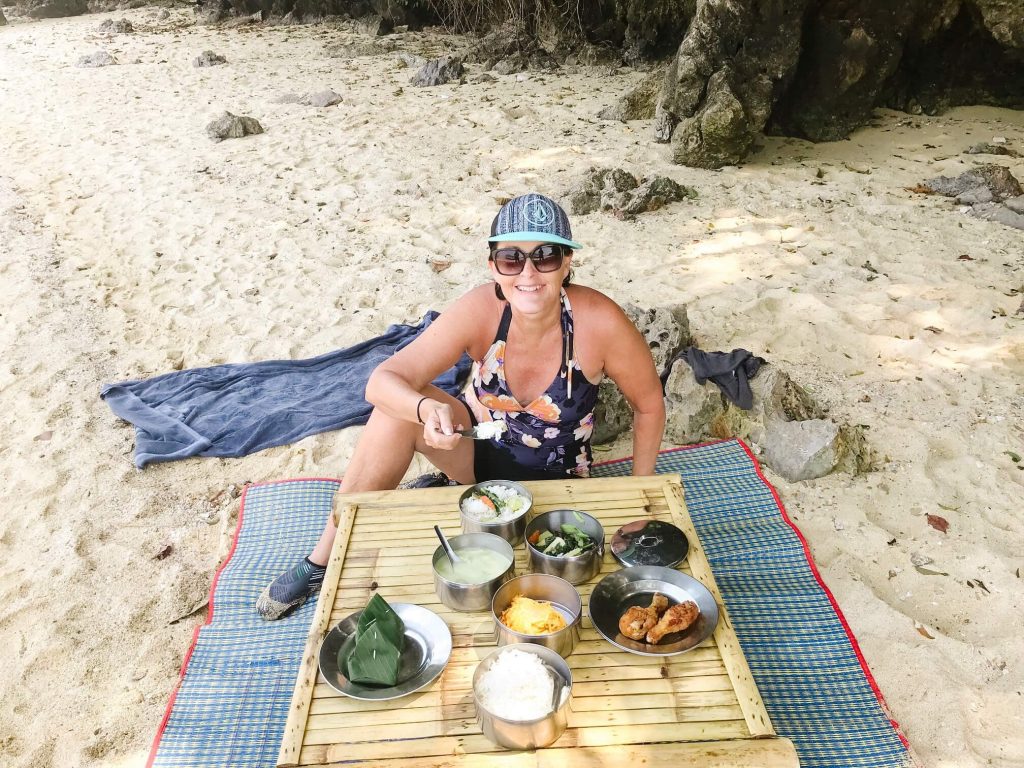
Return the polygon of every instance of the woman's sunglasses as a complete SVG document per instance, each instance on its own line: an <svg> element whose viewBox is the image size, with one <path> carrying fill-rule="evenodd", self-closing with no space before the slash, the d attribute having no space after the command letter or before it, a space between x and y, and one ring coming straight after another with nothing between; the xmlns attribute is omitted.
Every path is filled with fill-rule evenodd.
<svg viewBox="0 0 1024 768"><path fill-rule="evenodd" d="M515 247L504 247L491 249L490 258L494 263L498 273L507 276L522 274L526 261L529 258L538 272L551 272L559 269L565 256L571 253L571 249L566 246L558 244L542 244L535 248L528 254Z"/></svg>

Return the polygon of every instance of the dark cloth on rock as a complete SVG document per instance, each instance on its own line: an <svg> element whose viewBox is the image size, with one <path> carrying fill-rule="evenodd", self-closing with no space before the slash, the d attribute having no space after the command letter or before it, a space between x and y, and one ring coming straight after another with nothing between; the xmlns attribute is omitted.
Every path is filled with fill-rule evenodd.
<svg viewBox="0 0 1024 768"><path fill-rule="evenodd" d="M418 325L391 325L383 335L315 358L221 365L173 372L146 379L105 385L100 394L116 415L136 426L135 465L141 468L150 463L199 456L239 457L270 447L290 443L310 435L365 423L373 408L363 397L369 376L376 366L413 341L439 314L430 311ZM465 354L456 365L434 380L436 386L455 396L472 363Z"/></svg>
<svg viewBox="0 0 1024 768"><path fill-rule="evenodd" d="M675 360L682 359L690 366L698 383L702 385L711 380L728 400L743 409L748 410L753 406L753 396L748 380L753 378L765 360L744 349L735 349L730 352L706 352L692 346L682 351L671 361L662 375L663 387Z"/></svg>

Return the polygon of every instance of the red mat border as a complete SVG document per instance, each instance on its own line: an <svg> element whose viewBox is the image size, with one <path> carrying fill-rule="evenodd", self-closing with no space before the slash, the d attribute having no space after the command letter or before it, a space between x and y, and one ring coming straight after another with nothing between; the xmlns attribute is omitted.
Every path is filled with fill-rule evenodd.
<svg viewBox="0 0 1024 768"><path fill-rule="evenodd" d="M861 650L856 638L833 594L826 584L812 556L808 542L798 527L789 516L777 491L764 475L760 463L745 442L737 437L728 439L696 444L660 451L659 455L668 454L735 441L741 446L753 463L757 476L771 492L783 519L800 540L807 563L816 581L827 597L843 628L864 674L883 711L913 760L917 762L909 743L899 724L890 714L890 710ZM339 478L301 477L282 480L268 481L246 485L241 495L238 519L231 547L227 556L216 571L210 588L207 620L194 629L190 646L184 658L176 683L157 731L145 767L151 768L197 642L201 628L211 624L214 616L214 593L221 574L233 557L243 523L246 497L250 488L300 481L340 482ZM593 466L607 466L630 461L632 457L598 462Z"/></svg>

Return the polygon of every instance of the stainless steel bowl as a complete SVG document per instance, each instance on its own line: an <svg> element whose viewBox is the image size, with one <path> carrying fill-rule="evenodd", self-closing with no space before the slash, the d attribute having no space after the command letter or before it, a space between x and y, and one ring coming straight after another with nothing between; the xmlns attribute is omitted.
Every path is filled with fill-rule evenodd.
<svg viewBox="0 0 1024 768"><path fill-rule="evenodd" d="M492 601L492 613L497 633L498 646L527 643L539 645L551 649L564 658L570 656L578 641L582 610L582 600L576 589L567 580L546 574L528 574L511 579L498 589ZM512 630L501 621L500 617L518 594L532 599L547 601L566 619L567 626L557 632L541 635L530 635Z"/></svg>
<svg viewBox="0 0 1024 768"><path fill-rule="evenodd" d="M532 571L561 577L574 585L584 583L593 577L600 571L605 549L604 532L603 528L597 519L585 513L569 509L557 509L538 515L526 526L525 533L529 563ZM561 525L566 523L577 526L591 537L596 543L595 549L576 557L557 557L545 554L528 542L533 533L548 530L555 532L559 531Z"/></svg>
<svg viewBox="0 0 1024 768"><path fill-rule="evenodd" d="M511 545L499 536L487 533L473 533L458 535L447 539L457 555L460 549L475 548L486 548L505 555L509 560L509 566L502 574L487 581L473 584L467 584L453 581L439 574L437 570L438 562L448 557L440 546L435 551L432 558L432 565L434 576L435 590L443 605L458 611L485 611L490 607L492 599L498 588L514 575L514 552Z"/></svg>
<svg viewBox="0 0 1024 768"><path fill-rule="evenodd" d="M481 482L471 486L459 497L459 508L462 521L462 528L465 533L482 532L498 535L515 546L522 542L526 525L527 513L533 508L533 494L524 486L517 482L504 480L493 480ZM493 486L503 486L514 490L527 499L527 506L520 514L513 518L507 520L493 521L480 521L462 511L463 502L471 497L474 491L483 488L488 488Z"/></svg>
<svg viewBox="0 0 1024 768"><path fill-rule="evenodd" d="M548 746L558 740L567 728L567 714L572 686L571 670L566 662L552 650L535 644L516 644L502 647L491 653L478 665L473 677L473 692L478 721L485 736L496 745L515 750L528 750ZM487 710L481 703L479 692L479 681L499 654L513 648L538 656L556 677L556 692L557 704L550 713L539 719L530 721L519 721L505 719Z"/></svg>

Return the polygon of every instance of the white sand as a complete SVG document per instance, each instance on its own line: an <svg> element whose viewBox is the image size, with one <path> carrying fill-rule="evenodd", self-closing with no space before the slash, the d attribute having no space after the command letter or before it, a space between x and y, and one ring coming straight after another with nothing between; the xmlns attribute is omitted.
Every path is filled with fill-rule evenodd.
<svg viewBox="0 0 1024 768"><path fill-rule="evenodd" d="M1024 150L1024 114L988 108L958 109L936 118L882 112L876 124L835 145L773 138L744 168L711 172L675 167L642 122L626 126L593 117L643 73L585 69L499 78L497 83L416 89L392 58L326 59L324 43L355 39L342 29L315 27L216 30L193 26L190 10L175 10L167 22L141 11L0 27L0 394L0 472L5 482L0 525L0 753L4 766L142 765L202 611L171 624L202 604L237 517L233 488L246 481L342 474L359 430L330 433L238 460L198 459L134 470L133 432L97 398L101 384L189 366L321 354L445 305L485 276L483 235L501 197L534 189L558 196L590 166L620 166L641 174L663 174L698 188L701 198L626 222L602 214L577 218L578 278L619 300L648 306L685 301L703 349L746 347L769 357L810 388L837 418L869 425L871 443L888 459L878 473L790 485L772 476L855 633L898 722L927 766L1024 766L1024 555L1024 474L1005 451L1024 455L1024 323L1011 288L1024 288L1024 233L959 214L947 200L910 194L904 187L984 161L1003 162L1024 181L1024 161L959 155L969 144L1002 135ZM203 128L225 109L259 118L266 134L217 144ZM279 94L329 88L345 96L342 105L324 110L272 101ZM95 32L102 20L128 15L138 33L103 39ZM119 66L80 70L74 61L103 47L118 57ZM191 60L206 48L227 56L229 65L195 70ZM441 38L408 36L408 48L440 50ZM923 576L909 562L915 552L935 559ZM950 521L946 535L927 526L928 512ZM451 259L451 268L436 274L429 261Z"/></svg>

